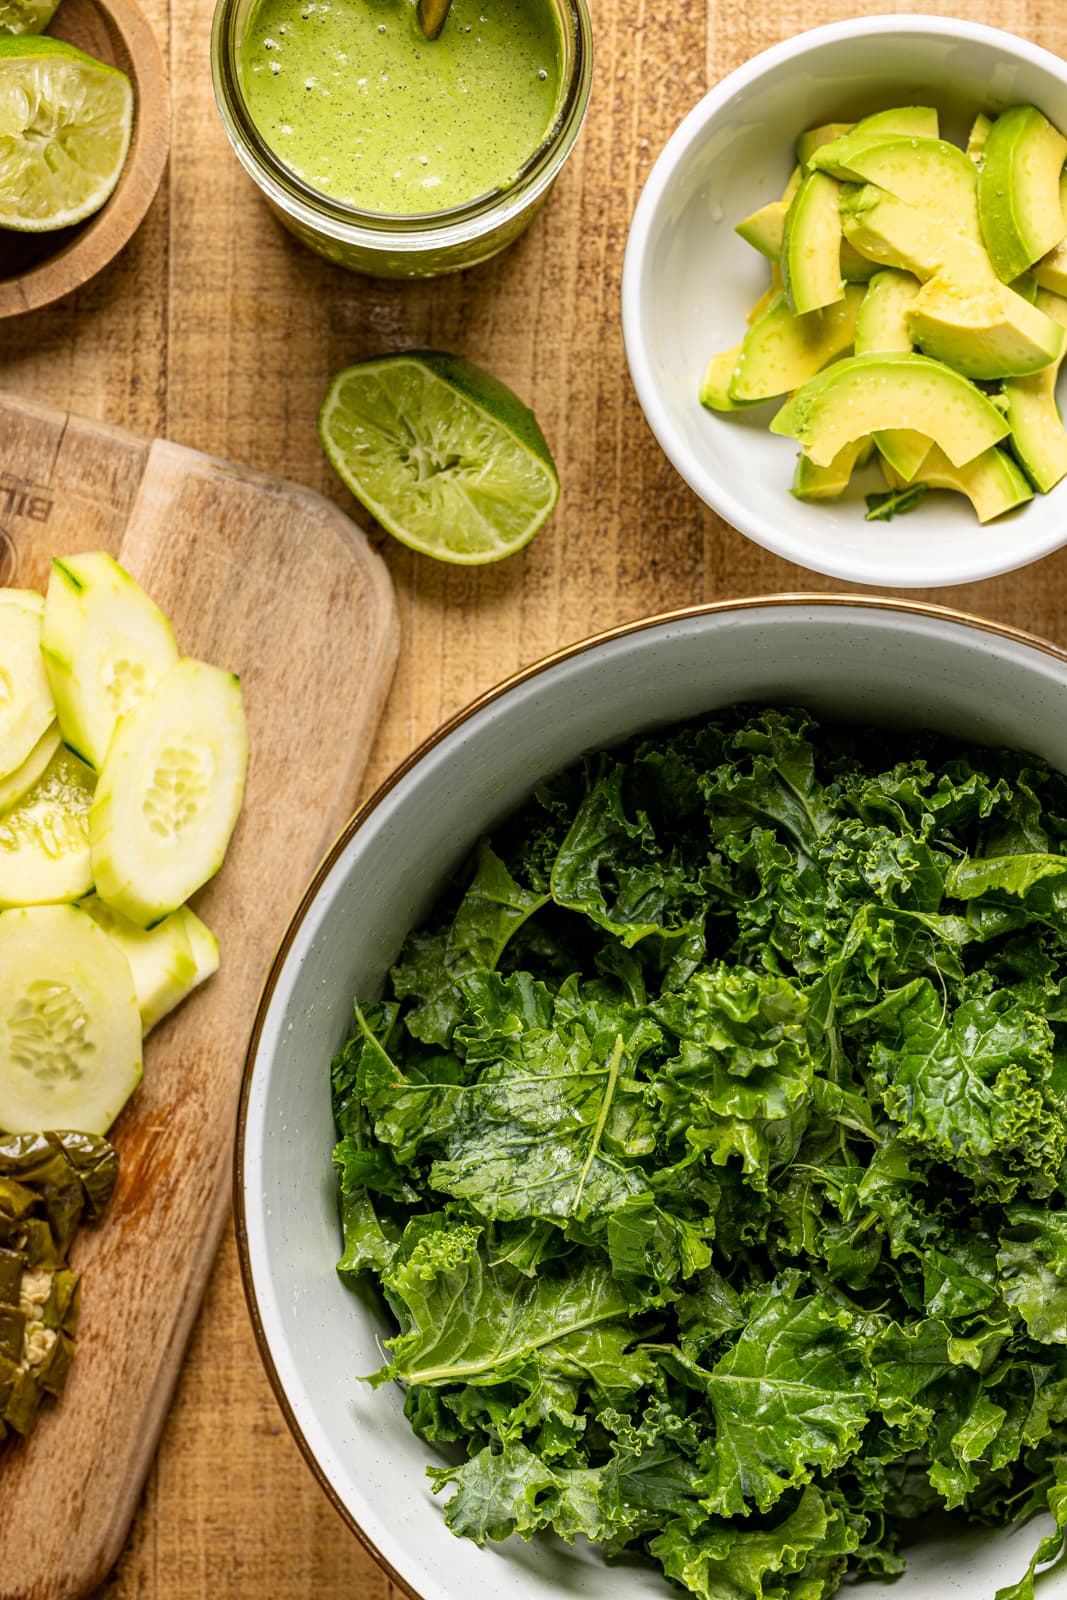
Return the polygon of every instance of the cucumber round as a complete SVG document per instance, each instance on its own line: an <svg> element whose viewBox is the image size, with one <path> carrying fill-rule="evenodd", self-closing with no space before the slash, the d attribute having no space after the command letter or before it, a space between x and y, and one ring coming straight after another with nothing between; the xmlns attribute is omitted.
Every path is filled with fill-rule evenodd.
<svg viewBox="0 0 1067 1600"><path fill-rule="evenodd" d="M65 742L97 771L101 770L118 718L131 710L180 659L169 620L128 574L105 552L93 552L53 561L44 613L41 647Z"/></svg>
<svg viewBox="0 0 1067 1600"><path fill-rule="evenodd" d="M29 591L0 591L0 778L7 777L23 765L54 719L56 714L40 651L42 621L40 608L34 608L28 598Z"/></svg>
<svg viewBox="0 0 1067 1600"><path fill-rule="evenodd" d="M121 950L130 966L141 1019L142 1032L146 1033L187 995L197 982L197 970L182 909L169 916L150 930L141 929L96 896L90 896L81 904L94 921Z"/></svg>
<svg viewBox="0 0 1067 1600"><path fill-rule="evenodd" d="M16 604L42 615L44 608L44 598L38 591L30 589L21 589L6 587L0 589L0 604Z"/></svg>
<svg viewBox="0 0 1067 1600"><path fill-rule="evenodd" d="M14 1134L60 1128L104 1134L141 1078L141 1026L130 970L125 957L82 909L72 906L39 906L0 913L0 1127Z"/></svg>
<svg viewBox="0 0 1067 1600"><path fill-rule="evenodd" d="M93 886L89 833L89 814L93 793L93 774L76 756L61 746L40 779L13 808L0 818L0 909L80 900Z"/></svg>
<svg viewBox="0 0 1067 1600"><path fill-rule="evenodd" d="M0 779L0 817L14 807L41 778L60 746L61 738L58 723L54 721L34 746L22 765L6 777Z"/></svg>
<svg viewBox="0 0 1067 1600"><path fill-rule="evenodd" d="M142 928L151 927L177 908L220 867L241 806L248 756L248 734L239 682L235 676L202 662L186 658L171 670L118 724L105 760L90 813L90 835L93 874L98 897Z"/></svg>

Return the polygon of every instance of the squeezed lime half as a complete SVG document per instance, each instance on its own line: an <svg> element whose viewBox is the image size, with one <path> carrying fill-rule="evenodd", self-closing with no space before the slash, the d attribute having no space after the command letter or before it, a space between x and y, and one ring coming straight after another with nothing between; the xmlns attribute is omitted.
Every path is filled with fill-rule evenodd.
<svg viewBox="0 0 1067 1600"><path fill-rule="evenodd" d="M115 188L129 149L133 120L133 91L127 75L54 38L4 37L0 39L0 227L29 232L49 231L80 222L100 208Z"/></svg>
<svg viewBox="0 0 1067 1600"><path fill-rule="evenodd" d="M331 463L354 495L392 535L419 552L456 564L490 563L516 552L532 538L555 508L560 483L548 446L532 412L510 389L474 364L438 351L411 351L363 361L344 369L332 382L319 414L320 437Z"/></svg>
<svg viewBox="0 0 1067 1600"><path fill-rule="evenodd" d="M58 0L0 0L0 36L19 35L32 35L40 33L47 27L58 7Z"/></svg>

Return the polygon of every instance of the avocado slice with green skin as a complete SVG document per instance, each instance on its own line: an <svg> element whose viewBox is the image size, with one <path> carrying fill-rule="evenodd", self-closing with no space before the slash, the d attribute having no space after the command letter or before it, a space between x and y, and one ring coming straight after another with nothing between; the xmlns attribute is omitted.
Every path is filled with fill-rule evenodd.
<svg viewBox="0 0 1067 1600"><path fill-rule="evenodd" d="M859 152L892 136L937 140L940 136L937 110L926 107L898 107L877 113L860 120L845 134L816 148L808 159L811 166L841 179L849 178L849 163Z"/></svg>
<svg viewBox="0 0 1067 1600"><path fill-rule="evenodd" d="M857 314L865 291L861 286L847 286L841 301L822 310L798 316L791 310L783 292L777 295L766 312L753 323L744 338L728 391L733 403L750 403L774 398L800 387L853 346Z"/></svg>
<svg viewBox="0 0 1067 1600"><path fill-rule="evenodd" d="M932 439L913 429L880 429L874 437L881 458L898 476L903 486L912 483L920 473L932 449Z"/></svg>
<svg viewBox="0 0 1067 1600"><path fill-rule="evenodd" d="M907 322L907 312L921 288L914 275L887 268L872 278L857 320L855 351L857 355L872 353L912 352L913 344ZM931 446L930 440L911 429L879 429L874 436L874 441L883 459L889 462L905 483L910 482L922 467Z"/></svg>
<svg viewBox="0 0 1067 1600"><path fill-rule="evenodd" d="M759 402L736 402L730 396L729 387L741 350L741 343L712 357L705 370L699 392L700 403L706 408L718 412L732 412L746 409L750 405Z"/></svg>
<svg viewBox="0 0 1067 1600"><path fill-rule="evenodd" d="M839 497L848 486L854 470L866 465L874 451L873 439L861 438L849 442L838 454L828 466L818 466L808 457L802 454L798 459L791 491L795 497L804 501L816 501Z"/></svg>
<svg viewBox="0 0 1067 1600"><path fill-rule="evenodd" d="M985 249L958 234L934 216L872 184L842 186L840 207L845 238L863 255L887 267L909 272L923 282L946 270L958 281L996 281L996 273Z"/></svg>
<svg viewBox="0 0 1067 1600"><path fill-rule="evenodd" d="M1056 384L1064 356L1041 372L1027 377L1008 379L1003 388L1007 416L1012 430L1012 448L1030 480L1039 491L1047 493L1067 475L1067 434L1056 403ZM1067 300L1044 290L1038 291L1037 307L1067 330Z"/></svg>
<svg viewBox="0 0 1067 1600"><path fill-rule="evenodd" d="M906 314L922 287L913 274L893 269L882 269L871 280L857 319L855 349L857 355L869 353L906 352L913 350L913 344Z"/></svg>
<svg viewBox="0 0 1067 1600"><path fill-rule="evenodd" d="M992 119L984 113L979 113L976 117L970 131L966 148L966 156L979 168L983 165L985 147L992 124Z"/></svg>
<svg viewBox="0 0 1067 1600"><path fill-rule="evenodd" d="M842 229L839 202L839 184L820 172L812 172L800 185L786 216L780 262L786 292L793 310L800 316L840 301L845 293L840 264Z"/></svg>
<svg viewBox="0 0 1067 1600"><path fill-rule="evenodd" d="M846 283L868 283L879 270L879 265L859 253L849 241L843 237L841 247L840 264L842 277Z"/></svg>
<svg viewBox="0 0 1067 1600"><path fill-rule="evenodd" d="M786 218L791 203L802 181L802 169L798 166L794 171L780 199L768 203L736 225L734 231L767 258L777 263L780 258Z"/></svg>
<svg viewBox="0 0 1067 1600"><path fill-rule="evenodd" d="M980 523L985 523L1014 509L1032 499L1032 490L1016 464L1004 450L991 447L960 468L954 465L936 444L930 451L919 479L926 487L952 490L963 494L970 500ZM890 489L905 487L898 475L888 466L883 471Z"/></svg>
<svg viewBox="0 0 1067 1600"><path fill-rule="evenodd" d="M959 284L946 274L934 278L924 285L906 314L914 343L927 355L947 364L965 376L977 380L991 380L1039 372L1057 360L1063 351L1064 328L1006 285L994 280L986 284Z"/></svg>
<svg viewBox="0 0 1067 1600"><path fill-rule="evenodd" d="M807 169L816 151L840 138L852 130L856 124L840 122L824 124L805 131L798 136L795 148L796 158L802 169Z"/></svg>
<svg viewBox="0 0 1067 1600"><path fill-rule="evenodd" d="M736 225L735 231L763 255L777 265L780 261L788 204L782 200L770 203ZM877 264L862 256L842 236L840 254L840 276L846 282L868 282L879 269Z"/></svg>
<svg viewBox="0 0 1067 1600"><path fill-rule="evenodd" d="M983 245L978 209L978 173L976 167L957 146L941 140L892 137L860 148L846 163L836 163L835 170L848 180L873 183L892 195L936 217L945 225L979 247Z"/></svg>
<svg viewBox="0 0 1067 1600"><path fill-rule="evenodd" d="M1064 239L1053 249L1046 254L1032 269L1032 276L1039 286L1055 294L1067 296L1067 172L1060 178L1060 193L1061 205L1064 212Z"/></svg>
<svg viewBox="0 0 1067 1600"><path fill-rule="evenodd" d="M746 317L746 323L749 327L768 310L778 295L783 292L780 277L776 269L772 278L777 278L778 282L774 281L753 305Z"/></svg>
<svg viewBox="0 0 1067 1600"><path fill-rule="evenodd" d="M827 466L848 442L883 429L911 429L938 443L955 466L962 465L1004 438L1010 429L1005 417L974 384L941 363L918 354L890 353L847 357L815 376L790 398L770 423L771 432L796 438L817 465Z"/></svg>
<svg viewBox="0 0 1067 1600"><path fill-rule="evenodd" d="M1033 105L1016 105L999 114L987 136L978 187L979 212L985 245L1002 281L1013 281L1062 241L1065 232L1063 210L1060 198L1060 181L1067 155L1067 139Z"/></svg>

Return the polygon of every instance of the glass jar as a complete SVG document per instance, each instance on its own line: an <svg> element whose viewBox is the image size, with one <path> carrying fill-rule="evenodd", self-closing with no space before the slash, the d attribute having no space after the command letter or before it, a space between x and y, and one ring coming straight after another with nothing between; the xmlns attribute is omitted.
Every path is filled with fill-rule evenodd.
<svg viewBox="0 0 1067 1600"><path fill-rule="evenodd" d="M403 278L430 277L467 268L491 257L518 237L533 220L576 142L587 109L592 73L592 31L586 0L550 0L557 12L561 42L560 87L555 117L547 134L510 184L455 207L431 213L396 215L358 209L315 190L288 168L264 139L250 113L242 86L239 57L257 0L218 0L214 15L211 50L215 96L227 135L240 161L282 223L305 244L338 265L367 274Z"/></svg>

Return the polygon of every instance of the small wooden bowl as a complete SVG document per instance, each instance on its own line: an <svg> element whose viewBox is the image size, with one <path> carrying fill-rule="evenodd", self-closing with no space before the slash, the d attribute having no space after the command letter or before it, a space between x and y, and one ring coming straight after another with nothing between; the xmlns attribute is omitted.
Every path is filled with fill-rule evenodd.
<svg viewBox="0 0 1067 1600"><path fill-rule="evenodd" d="M0 319L39 309L79 288L104 267L126 245L142 221L158 189L167 160L170 131L170 95L163 61L150 25L133 0L64 0L47 32L130 74L135 94L134 127L128 156L116 189L99 213L72 227L38 235L4 231L0 248Z"/></svg>

